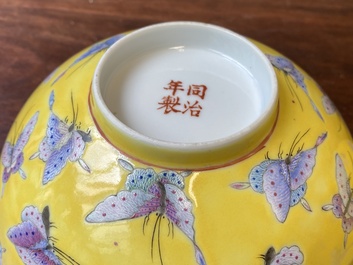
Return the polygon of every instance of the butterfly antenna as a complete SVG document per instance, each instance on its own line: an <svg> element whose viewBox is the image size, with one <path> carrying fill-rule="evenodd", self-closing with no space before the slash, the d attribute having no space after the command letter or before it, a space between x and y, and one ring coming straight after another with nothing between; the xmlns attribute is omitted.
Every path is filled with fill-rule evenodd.
<svg viewBox="0 0 353 265"><path fill-rule="evenodd" d="M296 98L300 106L302 111L303 111L303 107L301 102L299 98L290 81L288 76L290 75L287 73L285 73L285 79L288 86L292 95L292 96ZM294 78L291 79L295 82L296 82Z"/></svg>
<svg viewBox="0 0 353 265"><path fill-rule="evenodd" d="M151 257L153 261L153 255L154 239L155 233L158 221L160 217L160 214L157 214L157 218L155 222L152 234L151 243Z"/></svg>
<svg viewBox="0 0 353 265"><path fill-rule="evenodd" d="M80 65L73 70L69 75L67 75L66 79L67 79L79 69L82 67L83 67L99 53L98 51L97 53L96 53L85 62ZM73 66L73 65L69 67L66 71Z"/></svg>
<svg viewBox="0 0 353 265"><path fill-rule="evenodd" d="M57 243L59 241L58 238L57 238L53 236L49 236L49 238L53 243Z"/></svg>
<svg viewBox="0 0 353 265"><path fill-rule="evenodd" d="M303 142L302 146L298 147L297 152L297 154L301 152L304 148L304 144Z"/></svg>
<svg viewBox="0 0 353 265"><path fill-rule="evenodd" d="M68 261L70 264L75 265L80 265L77 261L63 251L56 247L53 247L53 248L58 254L59 255L64 259L62 260Z"/></svg>
<svg viewBox="0 0 353 265"><path fill-rule="evenodd" d="M162 265L163 265L162 253L161 252L160 232L161 222L161 218L159 218L158 223L158 236L157 234L158 238L158 251L161 264ZM162 216L161 214L160 216Z"/></svg>
<svg viewBox="0 0 353 265"><path fill-rule="evenodd" d="M56 228L57 230L57 228L54 224L54 222L49 222L49 227L52 228Z"/></svg>
<svg viewBox="0 0 353 265"><path fill-rule="evenodd" d="M292 146L290 150L289 155L292 155L294 150L295 149L297 145L302 139L310 130L310 128L305 132L304 132L302 136L301 135L298 140L298 136L301 134L299 133L297 134L292 144Z"/></svg>
<svg viewBox="0 0 353 265"><path fill-rule="evenodd" d="M145 216L143 224L143 233L145 236L145 228L148 224L149 220L149 217L150 213L146 216Z"/></svg>
<svg viewBox="0 0 353 265"><path fill-rule="evenodd" d="M265 155L265 159L270 160L269 155L269 151L267 151Z"/></svg>
<svg viewBox="0 0 353 265"><path fill-rule="evenodd" d="M71 105L73 113L73 124L75 124L76 120L76 115L74 106L73 95L71 91Z"/></svg>
<svg viewBox="0 0 353 265"><path fill-rule="evenodd" d="M282 141L279 146L278 153L278 158L281 159L283 154L283 151L281 151Z"/></svg>
<svg viewBox="0 0 353 265"><path fill-rule="evenodd" d="M171 227L171 222L168 218L168 235L167 235L169 238L170 234L170 230L171 232L170 225Z"/></svg>

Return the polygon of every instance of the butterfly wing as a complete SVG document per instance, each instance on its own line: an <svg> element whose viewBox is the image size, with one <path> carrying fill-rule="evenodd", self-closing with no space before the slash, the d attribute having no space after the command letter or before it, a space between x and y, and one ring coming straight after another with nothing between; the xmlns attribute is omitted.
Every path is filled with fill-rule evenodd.
<svg viewBox="0 0 353 265"><path fill-rule="evenodd" d="M45 248L48 244L47 238L43 237L43 236L36 226L31 222L29 221L25 221L16 226L10 228L7 234L11 242L16 246L17 246L25 248L37 249L41 249Z"/></svg>
<svg viewBox="0 0 353 265"><path fill-rule="evenodd" d="M291 191L289 185L289 173L285 161L281 160L277 160L269 165L266 170L263 177L263 185L264 189L267 199L271 206L278 220L283 223L286 219L288 214L290 205Z"/></svg>
<svg viewBox="0 0 353 265"><path fill-rule="evenodd" d="M13 147L10 143L11 142L6 141L4 145L2 150L1 159L2 163L5 168L5 169L10 167L12 163L12 159Z"/></svg>
<svg viewBox="0 0 353 265"><path fill-rule="evenodd" d="M32 132L34 128L38 118L39 112L36 112L31 118L27 124L26 125L19 137L14 147L14 149L12 155L12 161L15 161L17 158L22 152L24 147L27 143Z"/></svg>
<svg viewBox="0 0 353 265"><path fill-rule="evenodd" d="M297 70L292 62L286 58L281 56L267 55L266 54L267 57L270 61L272 65L280 70L281 70L290 75L297 84L303 89L306 94L308 94L307 88L304 82L304 77L301 73L301 72Z"/></svg>
<svg viewBox="0 0 353 265"><path fill-rule="evenodd" d="M48 146L52 149L54 149L61 145L64 136L68 134L69 133L67 124L63 122L52 112L49 118L46 135L46 139Z"/></svg>
<svg viewBox="0 0 353 265"><path fill-rule="evenodd" d="M204 257L200 249L197 245L195 239L195 233L193 227L194 221L194 217L192 213L192 204L185 195L181 189L176 186L172 184L165 184L166 200L166 211L165 213L169 220L177 226L192 242L194 246L195 252L195 257L198 264L202 265L206 264Z"/></svg>
<svg viewBox="0 0 353 265"><path fill-rule="evenodd" d="M290 206L290 207L294 206L299 203L304 196L306 192L307 188L307 184L305 182L304 184L300 186L295 190L291 191Z"/></svg>
<svg viewBox="0 0 353 265"><path fill-rule="evenodd" d="M127 176L127 179L125 185L127 190L136 190L134 189L143 190L144 192L148 192L149 188L159 180L159 176L158 175L153 169L149 168L144 169L140 168L135 168L137 169L133 169L131 173Z"/></svg>
<svg viewBox="0 0 353 265"><path fill-rule="evenodd" d="M51 250L34 249L30 249L22 247L16 246L16 249L20 257L25 265L61 265L63 264L55 255Z"/></svg>
<svg viewBox="0 0 353 265"><path fill-rule="evenodd" d="M99 203L93 211L86 217L86 221L90 223L95 223L110 222L135 218L148 215L148 214L157 210L160 204L160 200L153 195L154 194L147 193L141 190L135 190L129 191L123 190L116 195L107 197L103 202Z"/></svg>
<svg viewBox="0 0 353 265"><path fill-rule="evenodd" d="M251 186L254 191L260 193L264 193L263 186L263 176L266 171L268 167L271 163L275 162L275 160L265 160L256 166L252 169L249 175L249 182Z"/></svg>
<svg viewBox="0 0 353 265"><path fill-rule="evenodd" d="M291 189L294 190L298 189L299 187L303 185L312 174L314 166L315 166L316 162L317 147L315 146L314 148L304 151L300 152L291 159L289 164L288 166L290 173L290 181Z"/></svg>
<svg viewBox="0 0 353 265"><path fill-rule="evenodd" d="M353 210L352 193L349 182L347 173L344 166L343 162L341 158L337 153L336 156L336 179L340 196L342 200L343 207L343 211L346 212L346 217L353 217ZM344 208L348 207L348 209Z"/></svg>
<svg viewBox="0 0 353 265"><path fill-rule="evenodd" d="M0 265L2 265L2 255L6 250L6 249L2 247L1 242L0 243Z"/></svg>
<svg viewBox="0 0 353 265"><path fill-rule="evenodd" d="M66 72L72 67L89 56L94 55L108 48L118 40L125 35L121 34L120 34L115 36L114 36L102 42L100 42L94 45L81 55L64 71L57 77L56 78L51 85L53 85L58 81L59 81L61 77L65 75Z"/></svg>
<svg viewBox="0 0 353 265"><path fill-rule="evenodd" d="M12 161L11 162L12 157L13 147L9 142L5 142L5 144L4 144L1 156L2 163L4 167L4 169L2 177L2 182L5 183L7 182L9 178L12 173L11 167Z"/></svg>
<svg viewBox="0 0 353 265"><path fill-rule="evenodd" d="M331 114L335 113L337 109L336 108L336 107L329 97L325 94L322 97L322 103L327 114Z"/></svg>
<svg viewBox="0 0 353 265"><path fill-rule="evenodd" d="M73 130L71 138L72 136L73 147L72 151L69 157L69 160L73 162L79 160L83 153L85 148L85 141L84 143L82 136L76 131L74 131Z"/></svg>
<svg viewBox="0 0 353 265"><path fill-rule="evenodd" d="M172 184L176 186L180 189L183 189L184 187L184 179L183 175L171 170L167 170L163 171L158 174L159 176L160 181L164 184Z"/></svg>
<svg viewBox="0 0 353 265"><path fill-rule="evenodd" d="M44 222L43 218L42 213L40 213L37 207L33 206L26 206L22 212L21 216L21 220L24 222L30 221L28 222L30 222L36 227L41 234L43 238L48 238L48 236Z"/></svg>
<svg viewBox="0 0 353 265"><path fill-rule="evenodd" d="M71 137L60 149L55 149L50 155L45 165L42 182L43 184L47 184L50 181L54 179L54 177L58 175L66 164L68 159L72 152L73 148L73 141Z"/></svg>
<svg viewBox="0 0 353 265"><path fill-rule="evenodd" d="M300 250L298 246L291 246L290 248L286 247L282 248L280 251L274 258L270 265L299 265L303 264L304 258L303 254Z"/></svg>

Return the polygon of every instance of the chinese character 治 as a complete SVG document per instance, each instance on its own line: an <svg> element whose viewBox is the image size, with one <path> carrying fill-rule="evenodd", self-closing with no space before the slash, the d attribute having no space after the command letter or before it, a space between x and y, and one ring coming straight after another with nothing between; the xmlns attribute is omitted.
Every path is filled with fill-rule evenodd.
<svg viewBox="0 0 353 265"><path fill-rule="evenodd" d="M182 112L183 114L187 112L188 111L190 111L190 115L195 117L199 117L200 113L202 109L202 107L197 100L196 102L195 100L195 103L191 104L188 100L186 105L185 103L184 106L185 110Z"/></svg>

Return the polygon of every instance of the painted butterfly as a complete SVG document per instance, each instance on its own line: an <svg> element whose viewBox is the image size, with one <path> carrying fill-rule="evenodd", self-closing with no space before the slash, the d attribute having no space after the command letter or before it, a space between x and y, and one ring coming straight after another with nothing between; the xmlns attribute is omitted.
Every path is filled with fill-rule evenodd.
<svg viewBox="0 0 353 265"><path fill-rule="evenodd" d="M334 104L328 96L328 94L327 96L326 94L322 96L322 102L325 110L327 114L334 114L336 111L337 110L335 105Z"/></svg>
<svg viewBox="0 0 353 265"><path fill-rule="evenodd" d="M100 42L94 45L76 59L73 63L69 65L67 69L62 72L53 82L51 85L53 85L63 77L67 71L80 62L86 58L90 56L92 56L88 61L73 71L75 71L87 63L96 56L99 52L104 51L107 49L117 41L125 35L123 34L118 34L102 42Z"/></svg>
<svg viewBox="0 0 353 265"><path fill-rule="evenodd" d="M2 189L1 196L3 196L5 184L7 183L11 175L19 172L20 176L24 179L26 179L26 174L21 167L24 161L24 157L23 150L29 139L34 128L38 118L39 112L36 112L25 126L22 132L18 138L15 144L12 144L8 141L6 141L3 148L1 157L2 163L4 167L4 171L2 177L2 182L3 184Z"/></svg>
<svg viewBox="0 0 353 265"><path fill-rule="evenodd" d="M297 154L293 156L294 151L297 145L308 131L301 136L300 138L298 133L293 142L288 155L285 159L267 159L254 167L249 174L249 182L236 182L230 185L232 187L239 190L250 187L256 192L261 193L265 193L268 201L272 207L278 221L282 223L286 220L290 208L301 202L301 203L307 211L312 211L308 203L304 198L307 188L307 179L312 175L316 160L317 147L327 138L327 132L319 136L313 148L303 151L302 152L302 147L297 150Z"/></svg>
<svg viewBox="0 0 353 265"><path fill-rule="evenodd" d="M307 96L314 110L320 118L322 120L324 119L323 118L316 105L311 98L309 94L309 92L306 85L304 81L304 76L294 65L291 61L286 58L281 56L277 56L266 54L267 57L270 61L273 66L278 69L284 72L286 74L284 75L289 75L294 81L304 92ZM299 103L302 110L303 110L303 107L301 102L297 94L293 88L292 87L289 81L287 81L287 84L291 91L291 94L295 96Z"/></svg>
<svg viewBox="0 0 353 265"><path fill-rule="evenodd" d="M79 265L75 260L61 250L48 242L55 239L49 236L50 224L51 224L49 220L50 216L49 208L47 205L40 214L38 208L31 206L27 206L22 212L21 218L23 222L9 229L7 235L11 242L14 244L17 251L24 264L29 265L60 265L69 263Z"/></svg>
<svg viewBox="0 0 353 265"><path fill-rule="evenodd" d="M325 205L321 208L326 211L332 210L333 214L338 218L342 218L342 226L344 233L344 247L346 246L348 234L353 230L353 205L352 190L350 187L350 180L347 175L343 162L340 156L336 153L336 178L338 189L338 194L335 194L332 199L332 204Z"/></svg>
<svg viewBox="0 0 353 265"><path fill-rule="evenodd" d="M45 162L45 167L42 181L43 185L54 179L66 165L67 161L78 162L82 168L88 172L90 172L90 168L81 157L83 155L86 143L91 141L91 137L89 132L87 133L78 129L76 124L78 115L77 110L75 111L73 104L73 99L71 96L71 101L73 109L73 120L71 125L69 125L65 122L59 119L59 117L54 113L52 108L54 103L54 91L52 91L49 100L49 104L51 112L45 138L40 142L39 151L31 156L30 159L38 157Z"/></svg>
<svg viewBox="0 0 353 265"><path fill-rule="evenodd" d="M157 219L154 228L152 242L152 250L153 248L153 239L156 231L158 238L159 256L161 264L163 264L160 248L160 225L162 216L166 216L172 225L176 225L187 237L192 243L194 247L196 260L199 265L206 265L204 257L195 240L195 232L193 228L194 221L194 217L192 213L192 204L183 192L184 184L184 177L188 176L191 172L186 172L178 173L174 171L167 170L157 173L151 168L144 169L140 168L134 168L132 164L125 160L119 159L119 164L125 169L130 172L125 183L126 190L119 191L117 195L107 197L104 201L100 202L92 212L86 217L86 221L90 223L100 223L131 219L141 217L145 217L144 226L148 221L149 215L154 212L157 213ZM153 250L151 254L153 259Z"/></svg>
<svg viewBox="0 0 353 265"><path fill-rule="evenodd" d="M6 249L2 247L1 242L0 243L0 265L2 265L2 254L6 252Z"/></svg>
<svg viewBox="0 0 353 265"><path fill-rule="evenodd" d="M293 245L295 246L287 247L283 247L278 254L273 247L270 247L265 255L261 255L261 258L265 260L264 265L299 265L303 264L304 257L303 254L299 248L300 247Z"/></svg>

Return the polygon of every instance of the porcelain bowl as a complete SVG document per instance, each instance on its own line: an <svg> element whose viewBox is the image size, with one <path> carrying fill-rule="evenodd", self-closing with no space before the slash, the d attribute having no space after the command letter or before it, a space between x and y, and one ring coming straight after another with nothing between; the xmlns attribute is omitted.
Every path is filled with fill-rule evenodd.
<svg viewBox="0 0 353 265"><path fill-rule="evenodd" d="M317 83L294 62L273 49L218 26L194 22L170 22L150 26L128 33L120 34L91 46L69 59L43 81L28 100L13 124L2 150L0 170L2 177L0 205L0 264L8 265L27 264L79 264L84 265L109 264L193 264L197 265L246 264L353 264L353 240L350 235L353 225L352 189L349 182L353 167L352 137L337 109Z"/></svg>

